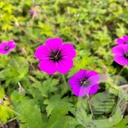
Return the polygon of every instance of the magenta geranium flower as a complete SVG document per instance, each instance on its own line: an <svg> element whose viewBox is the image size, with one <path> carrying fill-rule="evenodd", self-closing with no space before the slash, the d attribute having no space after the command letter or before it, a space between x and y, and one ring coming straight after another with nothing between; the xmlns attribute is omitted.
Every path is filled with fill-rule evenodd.
<svg viewBox="0 0 128 128"><path fill-rule="evenodd" d="M79 71L74 75L70 78L69 83L69 84L72 89L73 93L77 96L82 97L86 95L87 94L91 95L95 94L98 90L99 87L98 82L100 78L97 72L93 71L93 70L89 72L90 71L85 70L81 70Z"/></svg>
<svg viewBox="0 0 128 128"><path fill-rule="evenodd" d="M63 43L62 39L58 38L51 38L47 40L46 41L45 45L40 46L36 49L35 56L37 59L41 60L40 64L39 65L40 69L45 72L49 74L53 74L57 71L62 74L64 74L68 72L73 66L73 61L72 59L76 56L76 52L72 44L68 43L63 44Z"/></svg>
<svg viewBox="0 0 128 128"><path fill-rule="evenodd" d="M126 45L118 45L112 48L112 53L115 54L114 59L117 63L123 66L128 65L128 44L124 44Z"/></svg>
<svg viewBox="0 0 128 128"><path fill-rule="evenodd" d="M33 15L38 15L38 13L34 8L33 10L29 10L28 12Z"/></svg>
<svg viewBox="0 0 128 128"><path fill-rule="evenodd" d="M127 44L128 44L128 36L124 35L126 36L121 37L123 38L118 38L116 41L118 45Z"/></svg>
<svg viewBox="0 0 128 128"><path fill-rule="evenodd" d="M16 46L16 45L13 40L9 40L11 41L1 43L0 46L0 54L6 54L10 53L10 51L14 49Z"/></svg>

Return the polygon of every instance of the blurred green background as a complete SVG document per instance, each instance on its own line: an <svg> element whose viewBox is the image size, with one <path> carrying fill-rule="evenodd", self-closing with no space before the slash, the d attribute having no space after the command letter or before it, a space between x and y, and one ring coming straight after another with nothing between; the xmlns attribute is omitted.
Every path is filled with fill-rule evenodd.
<svg viewBox="0 0 128 128"><path fill-rule="evenodd" d="M94 69L95 67L99 72L102 66L107 66L108 70L112 73L114 73L114 69L111 65L113 61L111 51L112 46L116 44L115 42L116 38L121 37L128 34L128 29L127 31L128 23L128 4L126 0L83 0L85 1L77 0L37 0L39 1L33 0L2 0L0 3L0 41L6 41L12 39L17 43L17 51L23 51L23 47L27 53L27 58L32 56L37 46L46 41L47 38L52 37L60 37L66 42L70 42L74 44L78 52L77 51L78 56L82 58L86 58L85 63ZM36 10L39 14L35 16L31 15L28 11L31 9ZM20 25L20 27L17 26Z"/></svg>

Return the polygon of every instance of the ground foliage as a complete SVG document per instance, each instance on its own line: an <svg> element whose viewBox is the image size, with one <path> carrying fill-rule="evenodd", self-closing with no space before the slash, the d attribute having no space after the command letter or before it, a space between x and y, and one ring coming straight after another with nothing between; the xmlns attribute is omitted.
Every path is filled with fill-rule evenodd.
<svg viewBox="0 0 128 128"><path fill-rule="evenodd" d="M111 48L116 45L115 39L124 35L128 35L128 2L124 0L59 0L11 0L2 0L0 3L0 40L1 42L13 39L17 43L17 48L8 55L0 55L0 84L1 82L0 91L0 98L3 99L5 94L10 97L12 104L7 101L4 102L6 106L0 106L0 122L5 123L9 120L15 117L19 123L21 128L85 128L76 117L77 101L80 101L79 98L73 95L69 87L68 82L69 78L80 69L95 70L100 73L104 73L103 67L106 67L108 74L117 74L123 68L113 61L113 56L111 52ZM34 53L37 47L45 42L49 37L58 37L62 38L64 42L69 42L73 44L77 52L77 56L74 60L74 68L71 69L69 73L65 75L67 83L64 82L62 75L57 73L54 75L49 75L39 70L38 65L39 61L34 58ZM124 127L125 128L128 122L126 118L112 128ZM87 121L91 121L92 117L86 113L80 117L83 117ZM38 12L37 16L31 15L28 11L35 8ZM128 77L126 73L128 70L126 67L122 74L126 81ZM22 90L18 90L18 81L22 86ZM116 110L116 115L120 115L120 110ZM85 105L87 113L89 110L88 105ZM107 83L104 88L107 89L110 87ZM111 88L111 92L116 94ZM114 116L113 118L119 122ZM102 118L97 116L98 119ZM83 111L82 107L80 111ZM104 114L103 118L105 118ZM99 124L99 128L101 124Z"/></svg>

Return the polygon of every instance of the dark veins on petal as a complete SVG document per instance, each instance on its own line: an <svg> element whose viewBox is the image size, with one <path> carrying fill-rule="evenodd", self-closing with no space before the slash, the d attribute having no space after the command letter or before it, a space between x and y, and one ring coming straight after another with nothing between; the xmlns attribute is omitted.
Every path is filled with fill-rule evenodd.
<svg viewBox="0 0 128 128"><path fill-rule="evenodd" d="M125 58L128 59L128 52L125 52L124 55Z"/></svg>
<svg viewBox="0 0 128 128"><path fill-rule="evenodd" d="M57 62L61 60L62 58L61 51L57 50L55 51L51 51L50 56L49 55L50 60L54 60L52 61Z"/></svg>
<svg viewBox="0 0 128 128"><path fill-rule="evenodd" d="M6 51L8 51L10 48L10 46L5 46L4 49Z"/></svg>
<svg viewBox="0 0 128 128"><path fill-rule="evenodd" d="M86 78L80 80L80 85L86 87L89 85L90 81Z"/></svg>

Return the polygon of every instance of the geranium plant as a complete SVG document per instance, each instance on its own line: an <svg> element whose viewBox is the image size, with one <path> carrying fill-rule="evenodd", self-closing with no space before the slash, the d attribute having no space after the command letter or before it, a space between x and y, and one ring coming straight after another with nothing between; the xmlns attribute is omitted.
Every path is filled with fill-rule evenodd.
<svg viewBox="0 0 128 128"><path fill-rule="evenodd" d="M22 1L13 1L4 0L0 2L0 81L0 127L17 128L91 128L127 128L128 120L128 109L127 105L128 99L128 87L127 83L128 79L128 67L128 33L127 26L128 6L126 1L115 1L111 0L107 1L65 1L67 0L59 1L51 0L39 1L32 1L28 0Z"/></svg>

